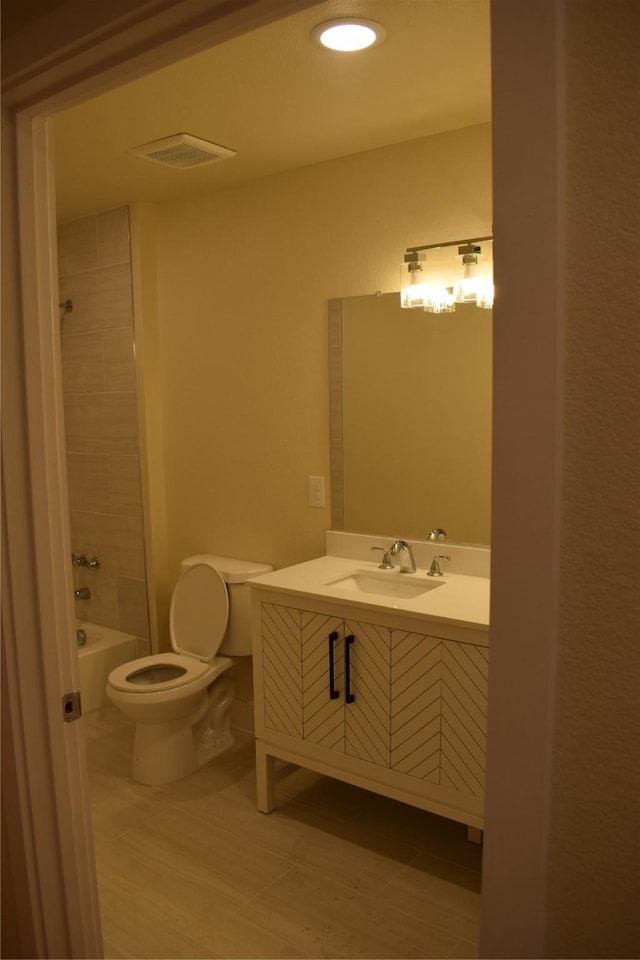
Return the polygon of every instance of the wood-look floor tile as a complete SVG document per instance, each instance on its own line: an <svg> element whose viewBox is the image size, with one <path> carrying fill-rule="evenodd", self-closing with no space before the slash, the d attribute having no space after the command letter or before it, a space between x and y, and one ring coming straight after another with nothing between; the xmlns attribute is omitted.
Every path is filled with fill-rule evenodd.
<svg viewBox="0 0 640 960"><path fill-rule="evenodd" d="M103 936L103 947L105 960L134 960L133 955L127 952L120 947L109 941Z"/></svg>
<svg viewBox="0 0 640 960"><path fill-rule="evenodd" d="M296 867L248 904L245 911L254 921L293 944L301 956L336 958L445 958L455 946L458 938L430 925L417 917L412 917L304 868Z"/></svg>
<svg viewBox="0 0 640 960"><path fill-rule="evenodd" d="M262 847L289 859L292 863L298 861L306 836L314 833L322 840L323 832L329 832L335 820L323 816L313 808L301 806L293 802L268 814L256 812L254 803L252 816L246 820L238 827L232 828L234 832L241 831L243 835Z"/></svg>
<svg viewBox="0 0 640 960"><path fill-rule="evenodd" d="M418 858L396 875L378 896L378 901L394 906L412 916L428 916L429 922L460 938L475 942L478 937L480 913L480 874L476 871L427 854L420 854Z"/></svg>
<svg viewBox="0 0 640 960"><path fill-rule="evenodd" d="M295 839L289 853L294 863L317 872L357 891L371 895L379 891L409 863L417 856L417 850L404 844L389 840L371 829L363 829L352 823L326 819L313 821L302 806L297 807L292 804L280 813L304 827Z"/></svg>
<svg viewBox="0 0 640 960"><path fill-rule="evenodd" d="M448 960L477 960L479 955L478 944L464 940L460 940L449 955Z"/></svg>
<svg viewBox="0 0 640 960"><path fill-rule="evenodd" d="M363 806L356 822L363 826L369 824L387 836L415 846L422 851L460 864L480 872L482 861L482 846L468 841L466 825L437 815L383 796L371 793Z"/></svg>
<svg viewBox="0 0 640 960"><path fill-rule="evenodd" d="M293 800L314 808L324 815L330 814L334 818L348 821L356 819L360 816L362 804L367 802L368 791L340 780L318 774L313 771L300 768L279 780L276 789L276 797L279 808Z"/></svg>
<svg viewBox="0 0 640 960"><path fill-rule="evenodd" d="M153 871L166 871L168 875L208 884L230 900L244 903L291 868L287 860L260 847L241 834L233 834L221 826L184 813L171 806L167 806L145 822L137 825L111 843L110 856L134 859Z"/></svg>
<svg viewBox="0 0 640 960"><path fill-rule="evenodd" d="M129 777L134 725L110 704L82 719L89 764L103 930L107 956L118 958L262 958L345 957L353 958L449 957L453 960L477 956L480 849L467 843L465 827L305 770L286 778L279 809L267 816L256 811L253 738L240 736L233 749L178 783L152 788L134 782Z"/></svg>
<svg viewBox="0 0 640 960"><path fill-rule="evenodd" d="M197 880L177 874L171 869L143 863L133 858L126 858L118 851L119 856L99 859L99 889L104 935L108 942L136 958L236 958L278 957L292 958L299 955L279 934L273 934L259 927L249 918L234 910L234 900L201 877Z"/></svg>

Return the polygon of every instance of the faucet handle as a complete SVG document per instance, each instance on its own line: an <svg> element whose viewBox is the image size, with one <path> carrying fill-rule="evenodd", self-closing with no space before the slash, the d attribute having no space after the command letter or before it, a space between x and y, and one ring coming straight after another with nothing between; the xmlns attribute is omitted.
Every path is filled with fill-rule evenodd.
<svg viewBox="0 0 640 960"><path fill-rule="evenodd" d="M382 561L379 566L380 570L381 569L389 570L394 568L393 564L391 560L388 548L377 546L372 546L371 549L373 551L383 551L383 556Z"/></svg>
<svg viewBox="0 0 640 960"><path fill-rule="evenodd" d="M429 572L428 570L427 576L435 577L439 577L443 576L443 574L439 564L439 560L451 560L451 557L448 555L436 555L432 560L431 566Z"/></svg>
<svg viewBox="0 0 640 960"><path fill-rule="evenodd" d="M430 541L434 541L443 540L447 537L447 531L439 527L436 527L431 530L428 535L427 539Z"/></svg>

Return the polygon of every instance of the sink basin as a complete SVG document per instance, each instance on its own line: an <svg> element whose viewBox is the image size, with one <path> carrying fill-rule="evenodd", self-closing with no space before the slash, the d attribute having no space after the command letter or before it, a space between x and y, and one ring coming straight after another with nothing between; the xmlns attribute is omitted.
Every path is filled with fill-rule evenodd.
<svg viewBox="0 0 640 960"><path fill-rule="evenodd" d="M415 598L427 592L443 585L443 581L424 579L415 579L412 575L397 573L378 573L371 571L358 571L329 582L326 585L355 592L398 599L408 599Z"/></svg>

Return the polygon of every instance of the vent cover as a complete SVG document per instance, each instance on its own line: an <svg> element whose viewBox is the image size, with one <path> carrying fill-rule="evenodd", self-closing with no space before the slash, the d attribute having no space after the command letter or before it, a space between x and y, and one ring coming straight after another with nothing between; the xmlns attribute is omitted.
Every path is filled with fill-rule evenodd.
<svg viewBox="0 0 640 960"><path fill-rule="evenodd" d="M186 134L178 134L144 144L129 151L133 154L163 165L179 169L186 169L227 159L236 156L236 151L214 143Z"/></svg>

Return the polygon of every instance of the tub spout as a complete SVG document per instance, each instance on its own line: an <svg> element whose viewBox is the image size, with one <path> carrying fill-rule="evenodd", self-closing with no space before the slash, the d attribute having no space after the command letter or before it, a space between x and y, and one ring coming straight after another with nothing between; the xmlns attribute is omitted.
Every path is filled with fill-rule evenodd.
<svg viewBox="0 0 640 960"><path fill-rule="evenodd" d="M90 588L86 587L82 587L74 590L74 598L78 600L87 600L91 598L91 593Z"/></svg>

